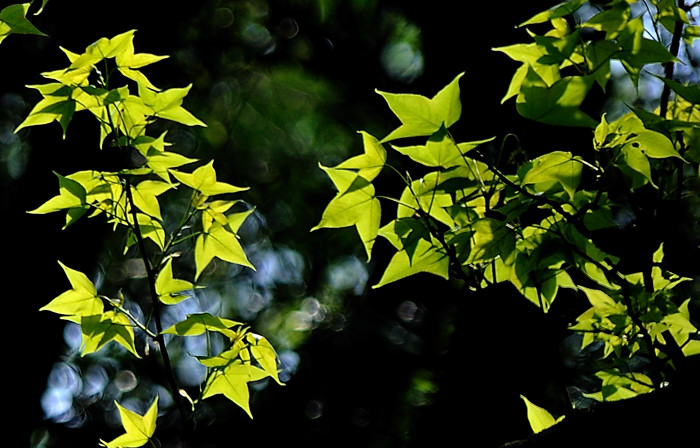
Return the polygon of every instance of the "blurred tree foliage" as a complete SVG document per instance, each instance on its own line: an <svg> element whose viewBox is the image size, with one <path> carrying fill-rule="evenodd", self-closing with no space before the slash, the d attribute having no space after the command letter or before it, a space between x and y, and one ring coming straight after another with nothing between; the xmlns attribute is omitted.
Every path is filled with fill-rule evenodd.
<svg viewBox="0 0 700 448"><path fill-rule="evenodd" d="M167 129L179 152L193 157L216 158L220 177L251 188L245 195L258 209L240 232L258 272L222 269L215 286L233 313L254 323L272 341L286 365L287 387L268 390L263 387L251 398L255 420L213 405L200 419L203 446L216 446L234 430L238 443L352 446L398 446L458 438L491 447L530 433L519 393L535 399L541 391L561 387L567 373L553 335L565 335L566 323L545 317L507 288L491 289L488 296L499 300L500 324L488 344L463 344L488 328L486 300L471 297L467 307L459 292L431 278L410 279L368 294L365 287L379 279L351 231L309 234L333 192L318 162L329 167L350 156L358 144L357 128L382 135L395 125L374 90L432 92L460 72L466 72L461 87L467 121L481 136L517 133L524 147L547 152L558 138L565 138L573 148L591 142L585 131L555 130L518 118L513 108L499 105L516 64L490 50L513 42L523 35L514 26L555 1L530 2L516 7L492 2L469 3L464 14L445 0L429 4L391 0L328 1L324 0L203 0L199 2L127 1L98 4L83 0L52 1L31 21L51 38L10 36L0 48L0 56L13 70L3 70L0 116L2 211L18 218L4 221L3 234L22 233L21 244L6 253L11 266L5 272L11 316L32 313L65 287L54 260L61 254L66 263L116 286L139 288L138 272L100 243L65 259L69 247L88 232L97 243L105 235L99 230L82 226L59 234L60 227L24 214L24 204L39 202L29 184L43 191L55 188L51 170L66 174L81 159L87 167L108 166L113 155L107 147L97 160L88 148L96 139L95 130L77 119L64 142L57 126L18 135L11 133L37 99L24 85L37 83L39 73L57 67L64 56L57 48L79 49L99 38L135 29L138 44L152 53L174 55L148 71L167 88L193 84L186 107L209 125L206 129ZM31 349L33 328L21 333L14 329L5 368L10 381L22 377L12 404L22 408L33 446L91 446L104 431L120 432L112 415L100 406L119 393L137 399L146 382L135 366L124 365L118 353L108 353L91 368L76 357L67 326L66 338L52 337L41 350ZM41 403L50 387L71 391L69 407L47 419ZM42 333L63 335L63 325L44 315L37 316ZM467 367L491 371L489 384L474 383ZM606 99L600 97L583 106L597 111ZM105 395L86 393L94 380ZM378 248L375 258L385 261L389 255ZM22 54L42 55L24 60Z"/></svg>

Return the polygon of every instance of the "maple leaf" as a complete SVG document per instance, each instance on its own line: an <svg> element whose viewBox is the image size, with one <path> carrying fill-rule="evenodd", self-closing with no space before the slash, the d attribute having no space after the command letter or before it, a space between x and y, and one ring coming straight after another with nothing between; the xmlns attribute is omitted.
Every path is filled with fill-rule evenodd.
<svg viewBox="0 0 700 448"><path fill-rule="evenodd" d="M181 183L188 186L193 189L198 191L207 196L229 193L234 193L247 190L247 188L234 186L227 183L217 181L216 173L213 167L213 160L208 163L196 169L191 173L187 173L176 171L172 171L173 176L177 178Z"/></svg>
<svg viewBox="0 0 700 448"><path fill-rule="evenodd" d="M100 440L100 445L107 448L137 448L142 446L150 441L155 431L158 408L158 396L156 396L152 404L146 413L142 416L123 407L115 401L117 407L126 433L121 435L109 442Z"/></svg>
<svg viewBox="0 0 700 448"><path fill-rule="evenodd" d="M47 35L40 31L25 18L31 2L11 5L0 10L0 43L10 34L32 34L41 36L45 36Z"/></svg>
<svg viewBox="0 0 700 448"><path fill-rule="evenodd" d="M215 257L225 261L255 269L253 265L249 262L236 233L247 216L251 214L253 209L244 212L231 214L227 218L227 224L223 225L217 221L212 222L208 230L198 236L195 245L195 255L196 273L195 278L199 278L200 274Z"/></svg>
<svg viewBox="0 0 700 448"><path fill-rule="evenodd" d="M215 370L206 383L202 396L203 399L219 394L223 394L227 398L243 409L252 419L252 415L249 405L249 394L248 383L260 380L268 376L268 372L250 364L245 364L237 360L223 368Z"/></svg>
<svg viewBox="0 0 700 448"><path fill-rule="evenodd" d="M175 334L181 336L197 336L203 334L208 331L218 332L232 339L238 334L230 328L242 325L242 323L212 315L209 313L196 313L194 314L189 314L185 320L177 323L162 332L165 334Z"/></svg>
<svg viewBox="0 0 700 448"><path fill-rule="evenodd" d="M112 341L116 342L127 349L138 358L140 358L136 350L134 343L134 335L131 323L125 314L114 311L108 311L101 315L83 316L80 323L83 337L82 346L82 356L98 351L108 343Z"/></svg>
<svg viewBox="0 0 700 448"><path fill-rule="evenodd" d="M73 288L59 295L46 305L39 310L42 311L50 311L59 314L65 315L67 320L75 321L79 323L82 316L102 315L103 311L103 302L98 296L94 284L89 280L85 274L67 267L59 261L60 265L63 269L72 287Z"/></svg>
<svg viewBox="0 0 700 448"><path fill-rule="evenodd" d="M428 136L438 131L444 125L447 129L461 117L461 103L459 97L460 92L458 83L463 74L462 72L449 84L441 90L431 99L421 95L411 94L395 94L377 91L386 101L389 107L399 119L402 124L380 141L385 142L401 138L423 136Z"/></svg>
<svg viewBox="0 0 700 448"><path fill-rule="evenodd" d="M194 288L193 284L185 280L173 278L172 265L172 258L169 258L157 276L155 287L160 300L163 304L175 304L187 298L189 296L180 293Z"/></svg>

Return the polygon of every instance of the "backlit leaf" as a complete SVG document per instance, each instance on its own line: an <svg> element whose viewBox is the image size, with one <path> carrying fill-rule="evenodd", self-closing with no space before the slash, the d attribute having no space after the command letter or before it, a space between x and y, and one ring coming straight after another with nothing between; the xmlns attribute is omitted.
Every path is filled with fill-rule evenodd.
<svg viewBox="0 0 700 448"><path fill-rule="evenodd" d="M254 266L249 262L236 233L243 221L252 211L252 210L246 212L232 215L227 218L228 223L224 225L214 221L207 232L200 234L197 238L195 245L195 254L196 274L195 278L199 278L203 271L214 258L218 258L225 261L254 269Z"/></svg>
<svg viewBox="0 0 700 448"><path fill-rule="evenodd" d="M432 135L444 125L447 129L461 117L461 108L459 84L459 79L463 76L462 72L454 80L439 92L431 99L424 96L413 94L396 94L377 91L386 101L389 107L401 122L400 126L380 141L385 142L401 138Z"/></svg>
<svg viewBox="0 0 700 448"><path fill-rule="evenodd" d="M526 406L528 420L534 433L538 433L554 425L562 420L565 416L562 416L556 419L545 409L536 405L531 402L524 396L520 395Z"/></svg>
<svg viewBox="0 0 700 448"><path fill-rule="evenodd" d="M76 270L69 268L60 262L59 263L73 288L64 292L40 309L42 311L50 311L59 314L65 315L67 319L79 322L82 316L88 316L101 315L103 311L103 302L98 296L94 284L88 279L86 275Z"/></svg>
<svg viewBox="0 0 700 448"><path fill-rule="evenodd" d="M334 169L339 169L350 170L356 172L362 177L371 182L380 173L383 168L387 158L386 151L376 138L366 132L361 132L364 150L364 154L353 157L335 166Z"/></svg>
<svg viewBox="0 0 700 448"><path fill-rule="evenodd" d="M246 338L249 344L249 349L252 355L266 373L267 372L278 384L283 385L279 378L278 371L278 359L277 354L272 345L266 338L252 333L249 333Z"/></svg>
<svg viewBox="0 0 700 448"><path fill-rule="evenodd" d="M98 315L82 316L80 322L82 334L82 356L98 351L108 343L114 341L128 350L136 357L140 357L137 352L134 343L134 335L132 325L129 319L125 314L115 311L108 311Z"/></svg>
<svg viewBox="0 0 700 448"><path fill-rule="evenodd" d="M568 152L555 151L534 159L531 166L527 171L522 179L521 184L526 185L537 184L545 182L555 181L559 183L568 194L570 199L574 198L575 192L579 184L583 167L582 160Z"/></svg>
<svg viewBox="0 0 700 448"><path fill-rule="evenodd" d="M80 95L79 92L76 96L76 90L59 83L50 83L43 85L33 85L28 87L38 89L43 97L33 108L24 121L17 126L15 133L26 127L47 124L56 121L61 125L63 138L65 138L68 125L77 109L76 97Z"/></svg>
<svg viewBox="0 0 700 448"><path fill-rule="evenodd" d="M402 147L392 146L396 151L409 157L413 160L426 166L448 168L467 164L465 157L466 153L480 145L494 140L494 138L457 144L449 137L445 129L443 128L431 136L425 145L417 146Z"/></svg>
<svg viewBox="0 0 700 448"><path fill-rule="evenodd" d="M244 364L239 361L234 361L222 369L217 369L209 378L203 389L202 398L205 399L218 394L222 394L240 407L252 418L249 403L249 395L248 383L260 380L268 376L269 373L255 366L248 364Z"/></svg>
<svg viewBox="0 0 700 448"><path fill-rule="evenodd" d="M155 283L156 291L161 302L169 305L178 303L189 296L180 293L194 288L193 284L185 280L174 278L172 270L172 258L169 258L158 274Z"/></svg>
<svg viewBox="0 0 700 448"><path fill-rule="evenodd" d="M150 441L155 431L158 412L158 396L156 396L148 411L142 416L139 415L121 406L119 403L115 402L119 411L122 424L126 432L109 442L100 440L100 445L109 448L137 448L142 446Z"/></svg>
<svg viewBox="0 0 700 448"><path fill-rule="evenodd" d="M318 225L311 229L312 231L322 228L337 228L355 226L365 248L368 262L371 258L371 252L380 226L381 210L380 202L375 195L375 190L373 185L363 177L351 171L322 167L340 190L327 206Z"/></svg>
<svg viewBox="0 0 700 448"><path fill-rule="evenodd" d="M27 12L31 3L21 3L7 6L0 11L0 44L9 34L32 34L42 36L47 36L43 32L39 31L26 17Z"/></svg>
<svg viewBox="0 0 700 448"><path fill-rule="evenodd" d="M162 332L165 334L173 334L181 336L197 336L203 334L208 331L212 331L221 333L231 338L236 333L230 328L243 325L239 322L213 315L209 313L198 313L196 314L189 314L185 320L177 323Z"/></svg>
<svg viewBox="0 0 700 448"><path fill-rule="evenodd" d="M426 232L416 231L409 221L405 220L395 220L385 226L380 230L380 234L391 242L398 249L388 264L379 282L372 288L378 288L382 286L421 272L437 275L445 279L449 279L449 258L440 243Z"/></svg>
<svg viewBox="0 0 700 448"><path fill-rule="evenodd" d="M144 85L150 89L156 91L160 90L153 85L138 69L169 57L167 56L157 56L152 54L142 53L135 53L134 50L133 40L129 40L125 45L121 51L116 54L116 64L120 72L126 77L135 81L140 85Z"/></svg>
<svg viewBox="0 0 700 448"><path fill-rule="evenodd" d="M147 215L158 219L162 219L160 211L160 206L158 200L158 196L174 187L172 184L159 181L149 180L144 180L134 187L132 187L132 194L134 205Z"/></svg>
<svg viewBox="0 0 700 448"><path fill-rule="evenodd" d="M594 128L597 123L589 116L579 109L588 92L594 79L590 77L573 76L562 78L550 86L533 70L529 69L522 82L521 89L516 101L517 110L523 117L547 124L565 126L588 127Z"/></svg>
<svg viewBox="0 0 700 448"><path fill-rule="evenodd" d="M523 26L541 23L554 19L566 16L572 14L585 3L585 0L572 0L564 2L558 4L545 11L539 13L519 25L521 27Z"/></svg>
<svg viewBox="0 0 700 448"><path fill-rule="evenodd" d="M37 208L28 212L34 214L45 214L63 210L67 210L66 227L85 214L87 210L87 194L85 188L78 182L69 177L64 177L55 172L59 180L59 195L53 197Z"/></svg>
<svg viewBox="0 0 700 448"><path fill-rule="evenodd" d="M144 104L152 110L152 115L180 123L189 126L201 126L206 127L206 124L192 115L192 114L182 107L183 99L188 93L192 85L182 88L174 88L159 92L153 91L148 85L139 84L139 95Z"/></svg>
<svg viewBox="0 0 700 448"><path fill-rule="evenodd" d="M234 193L247 190L247 188L233 186L227 183L217 181L216 173L213 167L213 160L207 164L199 167L191 173L186 173L178 171L171 171L172 175L182 183L193 189L198 191L207 196L230 193Z"/></svg>

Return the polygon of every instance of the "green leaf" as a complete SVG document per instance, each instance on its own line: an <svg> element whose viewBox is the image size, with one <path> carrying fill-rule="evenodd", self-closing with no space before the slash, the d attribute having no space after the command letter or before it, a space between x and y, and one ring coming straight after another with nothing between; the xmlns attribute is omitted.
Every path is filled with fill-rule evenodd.
<svg viewBox="0 0 700 448"><path fill-rule="evenodd" d="M208 202L196 208L201 209L202 224L202 228L205 233L209 231L213 223L217 222L225 227L228 223L228 219L225 213L238 201L228 201L218 200L216 201Z"/></svg>
<svg viewBox="0 0 700 448"><path fill-rule="evenodd" d="M148 411L142 416L139 415L123 407L115 401L117 407L121 418L122 424L126 432L109 442L100 440L100 445L109 448L137 448L142 446L150 441L155 431L158 412L158 396L156 396Z"/></svg>
<svg viewBox="0 0 700 448"><path fill-rule="evenodd" d="M193 284L185 280L177 279L173 278L172 265L172 258L169 258L158 274L155 283L156 291L161 302L169 305L178 303L187 298L188 296L180 293L194 288Z"/></svg>
<svg viewBox="0 0 700 448"><path fill-rule="evenodd" d="M521 183L523 186L528 185L554 181L558 182L568 194L572 201L580 181L583 166L581 158L577 156L573 156L570 152L555 151L536 158L531 162L531 166L522 179Z"/></svg>
<svg viewBox="0 0 700 448"><path fill-rule="evenodd" d="M278 359L277 354L272 345L267 339L257 334L249 333L246 337L247 342L250 344L249 347L251 354L260 365L278 384L283 385L279 378L278 371Z"/></svg>
<svg viewBox="0 0 700 448"><path fill-rule="evenodd" d="M208 331L212 331L222 333L230 338L234 338L235 332L230 328L243 325L239 322L213 315L209 313L198 313L196 314L189 314L185 320L177 323L162 332L164 334L173 334L181 336L197 336L203 334Z"/></svg>
<svg viewBox="0 0 700 448"><path fill-rule="evenodd" d="M374 186L366 179L358 174L348 170L320 167L327 173L339 191L326 207L318 225L310 230L313 231L322 228L338 228L355 226L365 248L368 262L371 258L371 252L380 226L381 210L380 201L376 198Z"/></svg>
<svg viewBox="0 0 700 448"><path fill-rule="evenodd" d="M442 128L430 137L425 145L404 147L391 146L397 151L407 156L417 162L429 167L437 167L448 168L465 165L465 154L480 145L494 140L495 137L483 140L456 144L449 136L445 128Z"/></svg>
<svg viewBox="0 0 700 448"><path fill-rule="evenodd" d="M624 29L622 29L617 40L622 49L617 55L617 57L626 69L636 89L641 71L645 65L653 63L678 62L677 58L661 43L644 37L646 30L642 16L639 16L634 19L628 21Z"/></svg>
<svg viewBox="0 0 700 448"><path fill-rule="evenodd" d="M472 224L471 229L473 233L471 243L471 249L466 264L488 262L497 257L506 259L514 249L515 245L515 233L508 227L507 223L497 220L489 218L482 218Z"/></svg>
<svg viewBox="0 0 700 448"><path fill-rule="evenodd" d="M685 85L671 79L665 78L666 77L657 76L660 80L669 86L674 92L688 101L692 104L700 104L700 85L694 84Z"/></svg>
<svg viewBox="0 0 700 448"><path fill-rule="evenodd" d="M30 34L42 36L48 36L37 29L26 17L27 12L31 3L24 3L22 4L18 4L10 5L0 10L0 43L8 36L11 34Z"/></svg>
<svg viewBox="0 0 700 448"><path fill-rule="evenodd" d="M637 372L622 373L615 369L605 371L597 372L596 376L602 380L602 388L601 392L590 394L585 394L587 397L596 399L600 401L617 401L632 398L642 394L648 393L654 390L652 381L648 376Z"/></svg>
<svg viewBox="0 0 700 448"><path fill-rule="evenodd" d="M68 125L72 119L74 112L79 109L76 100L80 95L72 88L59 83L51 83L43 85L32 85L27 87L39 90L43 97L33 108L23 122L18 125L14 132L16 133L26 127L47 124L56 121L61 125L63 138L65 138Z"/></svg>
<svg viewBox="0 0 700 448"><path fill-rule="evenodd" d="M169 170L197 161L196 159L189 158L175 152L166 151L165 147L171 144L165 141L166 130L158 138L142 135L128 142L143 155L146 160L146 166L155 174L163 180L170 183L171 181ZM139 173L145 171L145 167L142 171L134 170Z"/></svg>
<svg viewBox="0 0 700 448"><path fill-rule="evenodd" d="M188 186L193 189L198 191L207 196L230 193L234 193L247 190L249 188L238 187L222 182L217 181L216 173L213 167L213 160L206 164L196 169L191 173L186 173L175 170L171 171L172 175L183 184Z"/></svg>
<svg viewBox="0 0 700 448"><path fill-rule="evenodd" d="M63 228L65 228L85 214L88 208L86 200L87 196L85 188L78 182L69 177L64 177L57 173L53 173L59 178L59 194L50 199L40 206L35 209L28 212L34 214L45 214L63 210L67 210L67 214L66 223Z"/></svg>
<svg viewBox="0 0 700 448"><path fill-rule="evenodd" d="M202 393L202 400L218 394L222 394L240 407L252 418L252 414L249 405L249 394L248 383L260 380L268 376L268 372L250 364L244 364L239 361L234 361L222 369L217 369L210 375Z"/></svg>
<svg viewBox="0 0 700 448"><path fill-rule="evenodd" d="M174 187L174 185L160 181L150 180L144 180L132 188L132 193L134 205L147 215L162 220L159 203L157 198L158 196Z"/></svg>
<svg viewBox="0 0 700 448"><path fill-rule="evenodd" d="M538 75L547 86L551 86L561 78L558 65L543 64L539 62L547 55L545 48L535 43L528 44L518 44L502 47L493 48L493 51L500 51L516 61L523 63L516 71L513 76L506 94L500 102L503 103L512 97L517 96L520 92L524 81L529 71L532 70Z"/></svg>
<svg viewBox="0 0 700 448"><path fill-rule="evenodd" d="M413 216L418 212L429 216L449 227L453 227L455 223L451 215L448 211L453 204L453 200L451 195L439 190L441 176L447 180L448 176L440 172L432 172L427 174L424 178L413 181L402 192L397 209L397 218L405 218Z"/></svg>
<svg viewBox="0 0 700 448"><path fill-rule="evenodd" d="M363 140L364 154L353 157L345 161L334 167L334 169L341 169L353 171L365 179L370 182L381 172L386 162L387 156L386 151L379 141L369 133L361 131Z"/></svg>
<svg viewBox="0 0 700 448"><path fill-rule="evenodd" d="M223 225L215 221L209 229L198 236L195 245L195 255L196 273L195 278L199 278L203 271L214 258L218 258L225 261L247 267L255 270L254 266L250 263L238 239L237 232L243 222L253 211L252 209L245 212L234 214L227 217L227 224Z"/></svg>
<svg viewBox="0 0 700 448"><path fill-rule="evenodd" d="M387 266L379 282L372 288L377 288L396 281L421 272L430 273L441 277L445 279L449 279L449 265L450 261L441 244L433 237L426 230L422 225L411 219L404 218L395 220L383 227L379 233L393 244L398 249Z"/></svg>
<svg viewBox="0 0 700 448"><path fill-rule="evenodd" d="M570 0L556 5L545 11L539 13L519 25L519 27L541 23L554 19L564 17L572 14L585 3L585 0Z"/></svg>
<svg viewBox="0 0 700 448"><path fill-rule="evenodd" d="M547 124L563 126L586 127L594 128L597 123L589 116L579 109L589 90L594 77L571 76L560 79L550 86L534 70L529 68L523 80L516 102L517 111L524 117Z"/></svg>
<svg viewBox="0 0 700 448"><path fill-rule="evenodd" d="M73 288L61 294L39 310L42 311L50 311L59 314L65 315L68 320L79 322L82 316L88 316L101 315L104 309L102 300L98 297L96 289L93 283L89 280L85 274L67 267L59 261L59 263Z"/></svg>
<svg viewBox="0 0 700 448"><path fill-rule="evenodd" d="M401 138L432 135L444 125L447 129L460 118L461 112L460 92L458 83L463 74L462 72L449 84L439 92L431 99L424 96L413 94L395 94L378 91L376 92L383 97L394 114L398 117L402 124L383 139L381 143Z"/></svg>
<svg viewBox="0 0 700 448"><path fill-rule="evenodd" d="M582 24L582 27L595 29L606 33L606 39L614 39L626 26L631 14L630 5L625 2L618 2L609 9L605 9L592 17L587 21Z"/></svg>
<svg viewBox="0 0 700 448"><path fill-rule="evenodd" d="M134 335L132 325L128 318L125 314L115 311L107 311L100 315L82 316L80 322L82 334L82 356L98 351L105 345L112 341L116 342L125 348L138 358L140 358L136 350L134 343Z"/></svg>
<svg viewBox="0 0 700 448"><path fill-rule="evenodd" d="M139 84L155 91L160 91L138 69L167 58L169 56L157 56L152 54L142 53L134 53L133 39L128 41L121 51L117 52L115 59L118 70L126 77L135 81Z"/></svg>
<svg viewBox="0 0 700 448"><path fill-rule="evenodd" d="M161 222L148 215L141 213L137 213L137 220L140 232L143 238L149 239L154 243L162 250L164 249L166 236L165 231ZM136 237L132 231L130 231L127 243L125 247L125 252L132 245L136 243ZM130 212L126 217L126 222L133 226L134 222ZM110 221L110 222L118 224L126 224L122 219L118 217Z"/></svg>
<svg viewBox="0 0 700 448"><path fill-rule="evenodd" d="M191 84L183 88L174 88L166 90L162 92L155 92L147 85L139 84L139 95L144 104L152 110L152 115L180 123L189 126L201 126L206 127L206 124L195 117L181 106L184 98L188 93L192 86Z"/></svg>
<svg viewBox="0 0 700 448"><path fill-rule="evenodd" d="M547 410L532 403L524 395L519 395L526 405L528 421L534 433L538 433L554 425L564 419L563 415L556 420Z"/></svg>

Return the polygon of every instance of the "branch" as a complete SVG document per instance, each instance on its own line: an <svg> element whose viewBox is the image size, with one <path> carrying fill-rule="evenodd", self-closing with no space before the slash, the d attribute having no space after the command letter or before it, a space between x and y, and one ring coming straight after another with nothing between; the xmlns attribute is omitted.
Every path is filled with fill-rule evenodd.
<svg viewBox="0 0 700 448"><path fill-rule="evenodd" d="M159 297L155 286L156 274L148 259L144 240L138 224L136 208L134 204L129 176L123 176L125 183L125 188L132 218L134 223L133 228L141 257L144 262L148 280L150 296L152 301L154 318L157 334L155 338L160 348L160 352L167 372L167 379L184 428L189 429L184 408L181 402L179 390L174 374L174 370L171 363L166 346L162 330L160 303Z"/></svg>
<svg viewBox="0 0 700 448"><path fill-rule="evenodd" d="M676 58L679 52L679 51L683 28L683 23L677 19L674 26L674 30L669 51ZM670 86L665 82L664 84L660 100L660 110L659 115L665 119L667 115L670 95ZM663 64L664 68L664 77L670 80L673 78L674 72L675 62L672 60ZM684 6L683 0L678 0L678 5L683 10Z"/></svg>

